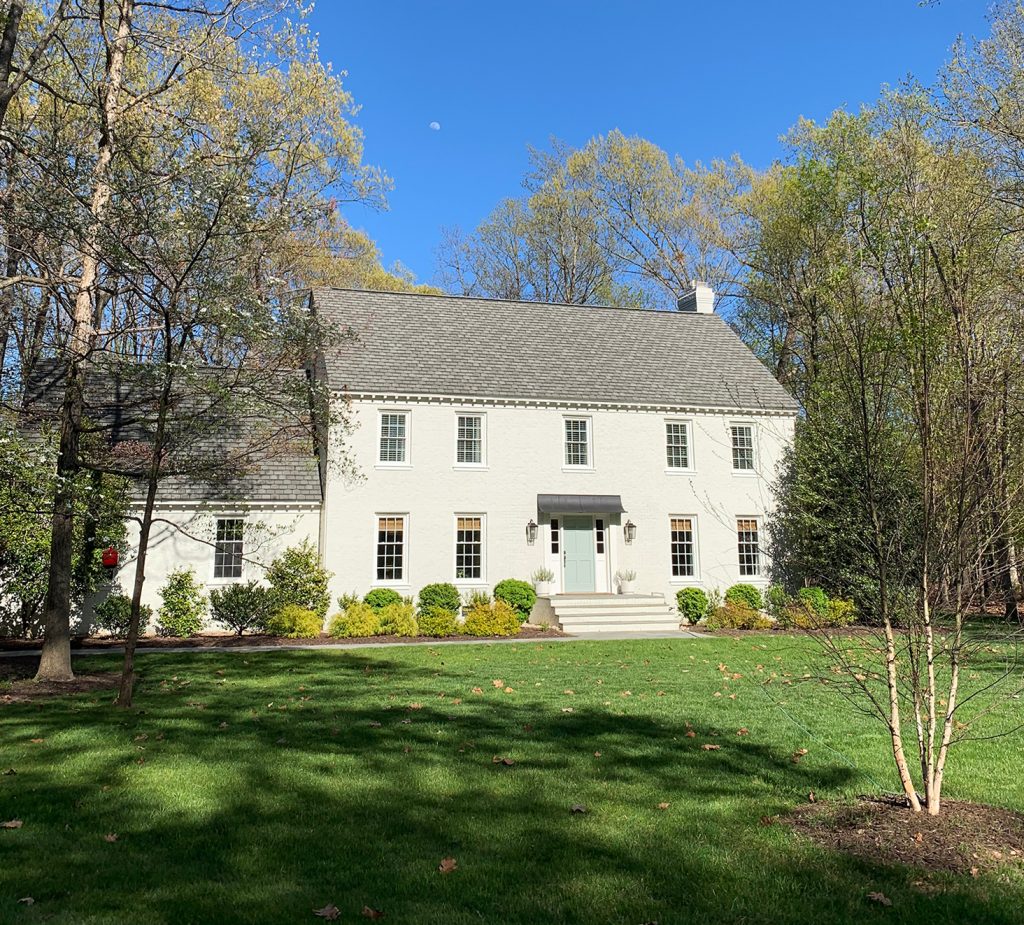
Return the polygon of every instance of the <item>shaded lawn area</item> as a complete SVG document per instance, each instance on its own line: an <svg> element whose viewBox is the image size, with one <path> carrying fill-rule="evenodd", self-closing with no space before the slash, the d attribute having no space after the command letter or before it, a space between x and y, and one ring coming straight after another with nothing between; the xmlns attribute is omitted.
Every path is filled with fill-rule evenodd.
<svg viewBox="0 0 1024 925"><path fill-rule="evenodd" d="M349 651L143 655L136 708L121 713L109 705L110 694L89 694L0 707L0 771L0 820L21 819L24 827L0 832L0 922L316 922L311 910L334 903L343 922L359 921L363 906L384 911L388 922L432 923L919 922L1024 922L1024 878L1014 870L981 871L976 878L875 864L827 850L760 818L789 811L814 790L819 799L848 798L894 785L889 756L875 726L818 682L798 680L813 669L814 644L791 636L520 644ZM1024 809L1019 739L1005 738L964 745L948 778L948 795ZM76 659L81 671L110 670L116 658ZM456 858L458 869L444 876L437 868L444 857ZM893 906L870 901L868 892L883 892Z"/></svg>

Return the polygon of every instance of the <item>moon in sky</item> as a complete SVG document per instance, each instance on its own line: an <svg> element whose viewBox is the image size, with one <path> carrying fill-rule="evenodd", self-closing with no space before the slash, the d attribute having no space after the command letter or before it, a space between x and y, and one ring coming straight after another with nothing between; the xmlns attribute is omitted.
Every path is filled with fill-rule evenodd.
<svg viewBox="0 0 1024 925"><path fill-rule="evenodd" d="M440 123L436 121L431 121L429 124L429 128L434 131L440 131L441 127Z"/></svg>

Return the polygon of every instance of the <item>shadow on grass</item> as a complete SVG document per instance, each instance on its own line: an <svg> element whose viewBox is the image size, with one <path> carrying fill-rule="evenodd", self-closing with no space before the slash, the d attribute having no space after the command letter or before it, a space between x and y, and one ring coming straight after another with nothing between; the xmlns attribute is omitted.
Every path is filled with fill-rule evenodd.
<svg viewBox="0 0 1024 925"><path fill-rule="evenodd" d="M377 654L268 653L212 663L147 661L137 709L124 714L86 697L13 709L5 717L5 747L22 749L26 766L0 783L3 800L27 823L5 861L5 896L33 895L36 909L82 921L241 922L312 921L311 908L334 902L351 922L364 904L384 910L393 922L847 922L880 914L865 898L870 889L903 890L902 902L887 911L887 921L1015 921L1002 900L968 884L937 896L911 890L912 873L828 854L758 820L787 807L810 789L838 789L851 780L848 767L799 764L767 744L686 723L679 710L650 702L628 713L619 702L572 707L527 691L504 694L468 667L394 660ZM459 870L443 876L436 867L444 856L456 857ZM494 756L510 757L514 765L494 764ZM23 744L42 737L35 754Z"/></svg>

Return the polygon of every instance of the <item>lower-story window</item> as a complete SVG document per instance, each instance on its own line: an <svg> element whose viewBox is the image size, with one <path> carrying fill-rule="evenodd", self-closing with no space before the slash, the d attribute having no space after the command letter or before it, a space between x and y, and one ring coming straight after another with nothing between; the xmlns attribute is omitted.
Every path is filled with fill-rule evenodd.
<svg viewBox="0 0 1024 925"><path fill-rule="evenodd" d="M673 517L670 523L670 531L671 573L673 577L694 577L696 573L695 562L694 519L686 517Z"/></svg>
<svg viewBox="0 0 1024 925"><path fill-rule="evenodd" d="M406 517L402 515L384 515L378 517L376 559L376 581L404 581L405 560Z"/></svg>
<svg viewBox="0 0 1024 925"><path fill-rule="evenodd" d="M457 515L456 520L455 568L455 580L468 580L481 579L483 575L483 517L479 515Z"/></svg>
<svg viewBox="0 0 1024 925"><path fill-rule="evenodd" d="M215 579L241 578L242 574L243 560L243 520L239 518L218 518L216 524L216 538L214 550L214 567L213 574Z"/></svg>
<svg viewBox="0 0 1024 925"><path fill-rule="evenodd" d="M758 522L756 518L737 518L737 525L739 575L744 576L755 577L760 575L760 559Z"/></svg>

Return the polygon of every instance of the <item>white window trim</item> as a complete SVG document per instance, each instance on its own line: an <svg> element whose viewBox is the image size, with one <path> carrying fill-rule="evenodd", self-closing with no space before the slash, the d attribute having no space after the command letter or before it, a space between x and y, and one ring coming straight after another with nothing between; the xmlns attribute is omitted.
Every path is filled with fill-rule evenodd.
<svg viewBox="0 0 1024 925"><path fill-rule="evenodd" d="M375 469L408 469L412 468L411 409L396 407L397 408L384 407L378 409L375 437ZM384 415L403 415L405 419L405 460L400 462L381 461L382 419Z"/></svg>
<svg viewBox="0 0 1024 925"><path fill-rule="evenodd" d="M737 574L741 583L750 583L754 584L761 583L768 584L768 577L765 572L765 556L763 540L763 517L758 515L737 514L734 519L734 523L736 539L735 553L737 557L736 562ZM757 526L758 546L758 573L754 575L743 575L740 570L738 524L739 520L753 520Z"/></svg>
<svg viewBox="0 0 1024 925"><path fill-rule="evenodd" d="M213 540L207 585L213 587L223 587L242 582L247 581L246 542L246 515L242 513L218 513L213 516ZM217 534L217 523L222 520L241 520L243 524L243 540L241 576L237 577L215 576L216 562Z"/></svg>
<svg viewBox="0 0 1024 925"><path fill-rule="evenodd" d="M727 441L730 465L730 470L734 476L743 477L757 477L759 473L758 430L756 422L748 420L731 420L727 426ZM738 469L734 467L733 452L733 441L732 430L733 426L742 426L751 428L752 469Z"/></svg>
<svg viewBox="0 0 1024 925"><path fill-rule="evenodd" d="M573 414L563 414L561 428L561 440L560 449L562 461L562 470L570 472L589 472L595 470L594 457L594 446L593 417L589 415ZM566 454L567 442L566 421L587 421L587 451L588 461L587 465L570 464L566 462Z"/></svg>
<svg viewBox="0 0 1024 925"><path fill-rule="evenodd" d="M669 514L668 533L667 539L668 545L669 584L673 585L686 586L701 584L701 546L699 530L699 520L697 515L682 513ZM673 519L688 519L692 522L693 543L694 574L690 576L678 576L672 575L672 532L671 523Z"/></svg>
<svg viewBox="0 0 1024 925"><path fill-rule="evenodd" d="M676 475L691 475L696 474L694 446L694 433L693 420L686 418L670 418L663 419L662 428L664 463L665 474ZM673 467L668 465L668 424L682 424L686 427L688 462L688 467Z"/></svg>
<svg viewBox="0 0 1024 925"><path fill-rule="evenodd" d="M464 511L454 513L452 520L452 567L453 583L459 588L470 588L487 585L487 567L488 561L487 548L488 534L486 513ZM456 555L458 540L458 521L459 517L479 517L481 521L481 578L466 578L457 578Z"/></svg>
<svg viewBox="0 0 1024 925"><path fill-rule="evenodd" d="M474 410L456 410L454 415L453 442L453 470L488 470L488 448L487 431L488 427L487 416L485 412ZM459 417L478 417L481 421L481 463L474 463L458 462L459 422Z"/></svg>
<svg viewBox="0 0 1024 925"><path fill-rule="evenodd" d="M378 512L373 515L372 549L372 566L373 576L372 587L406 588L410 587L409 574L410 530L410 513L396 512ZM403 522L403 540L402 547L403 577L399 579L376 579L377 563L377 539L380 518L401 518Z"/></svg>

